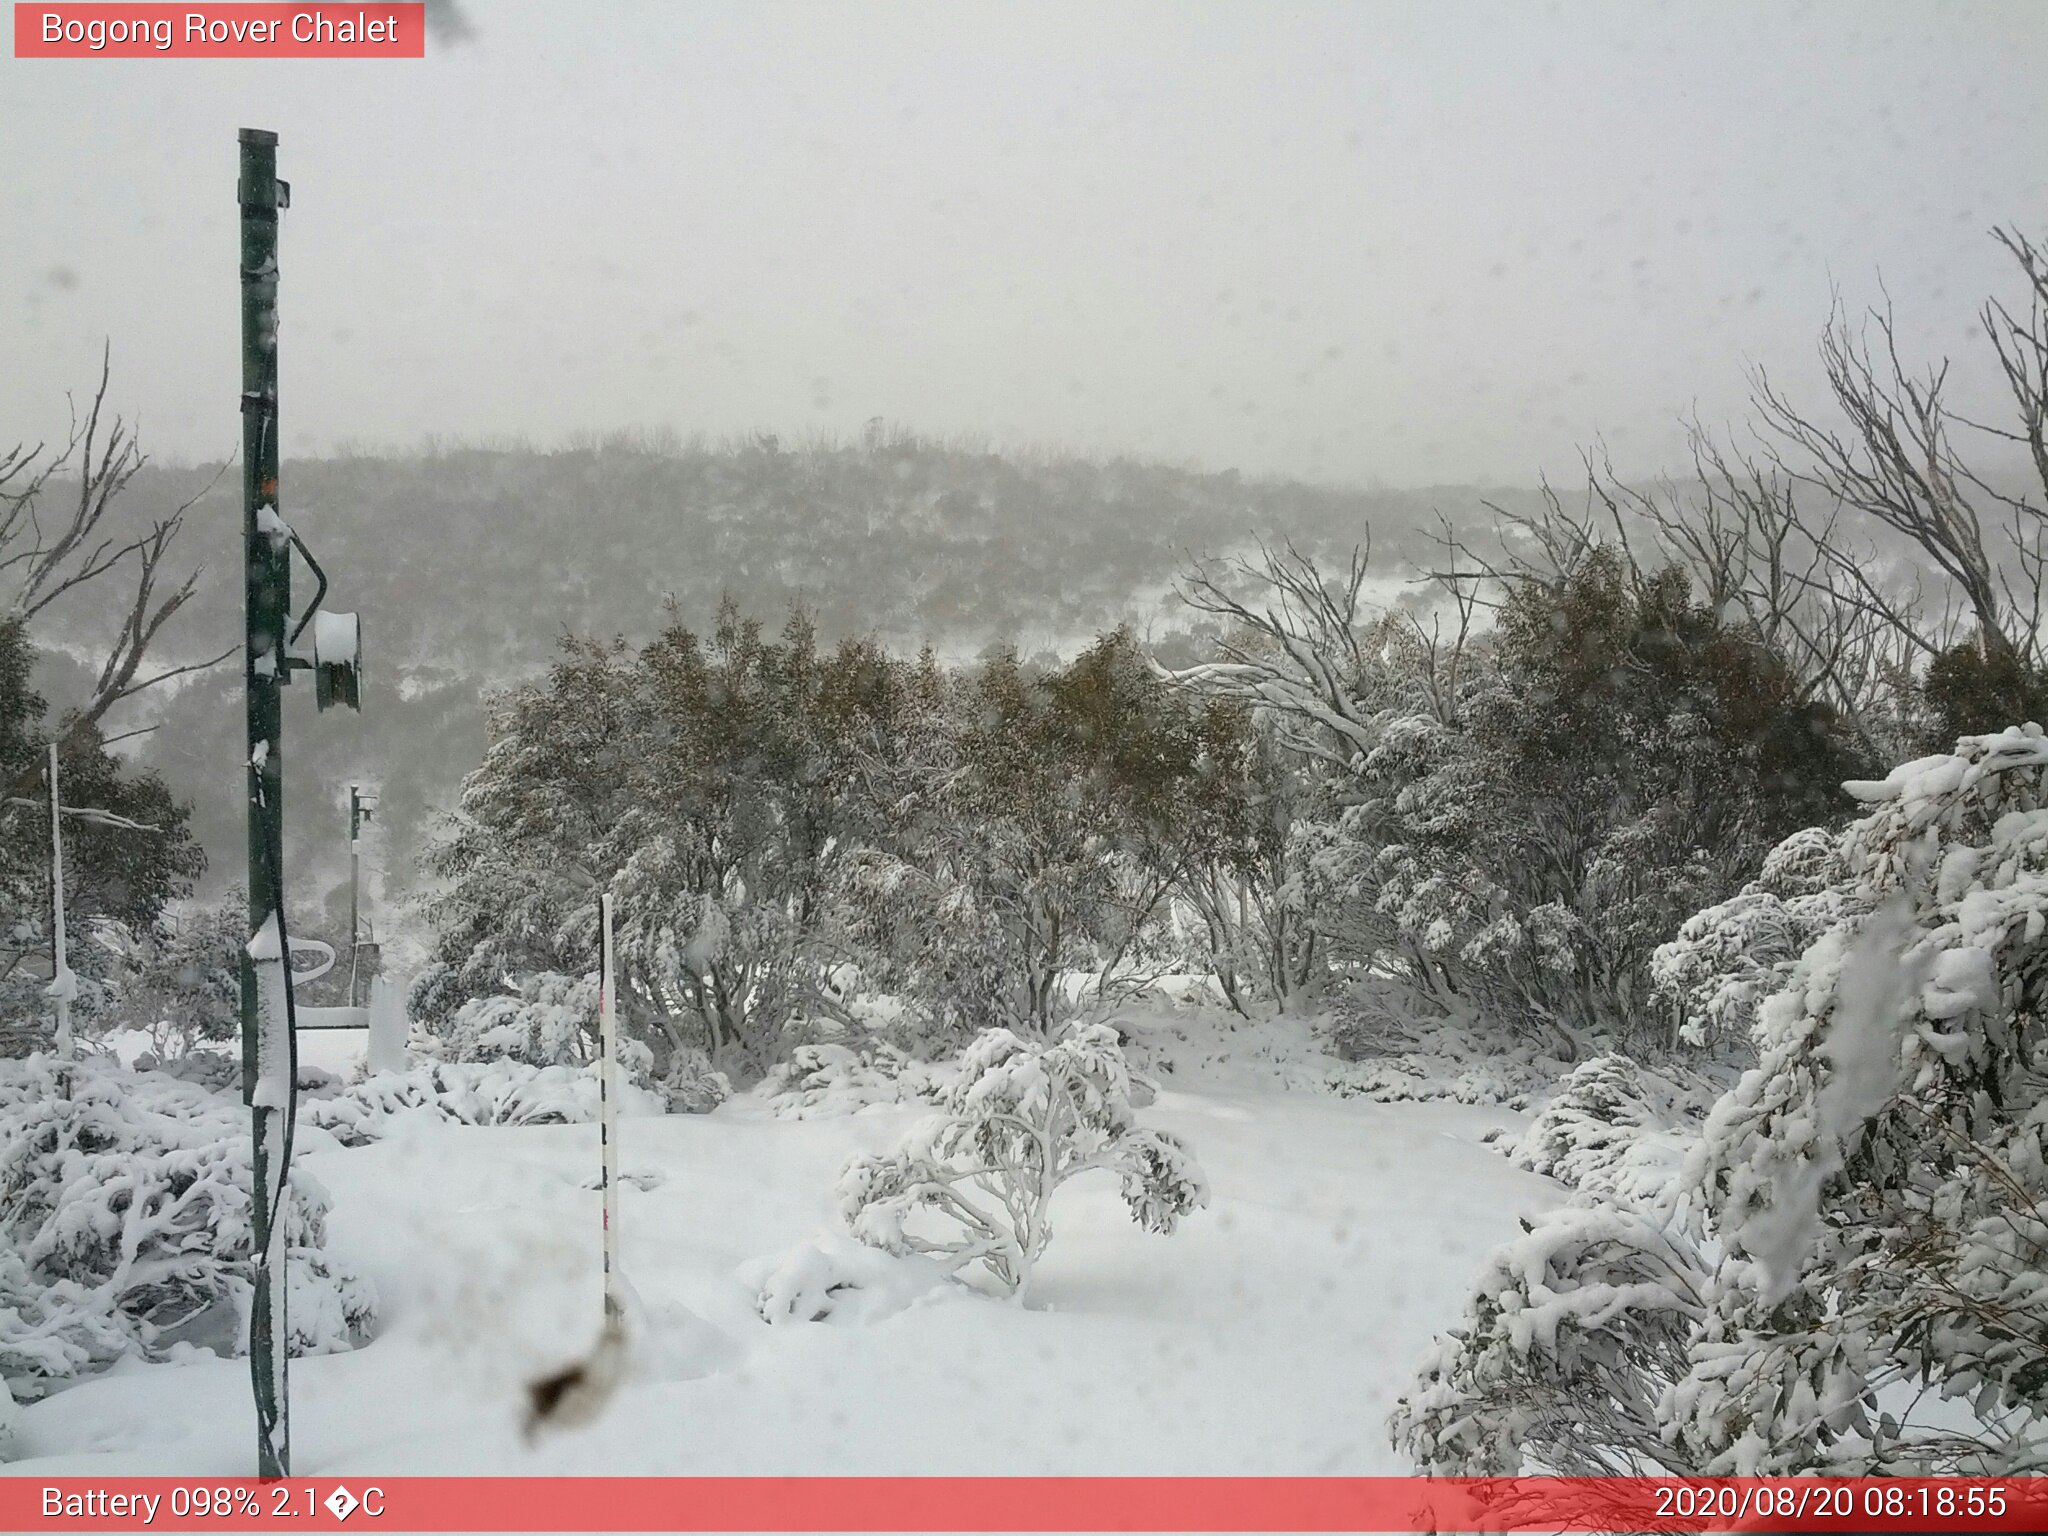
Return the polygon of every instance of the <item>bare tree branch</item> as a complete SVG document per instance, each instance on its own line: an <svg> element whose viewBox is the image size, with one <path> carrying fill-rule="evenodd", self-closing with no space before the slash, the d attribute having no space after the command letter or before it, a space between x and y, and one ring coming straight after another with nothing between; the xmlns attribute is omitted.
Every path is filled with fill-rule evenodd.
<svg viewBox="0 0 2048 1536"><path fill-rule="evenodd" d="M1159 670L1169 679L1238 699L1273 719L1287 746L1332 766L1344 767L1376 741L1371 709L1363 701L1365 678L1378 660L1371 647L1386 641L1387 620L1366 613L1361 594L1371 560L1369 542L1353 549L1343 570L1326 578L1315 562L1288 543L1276 549L1260 541L1256 563L1241 557L1195 564L1180 583L1180 595L1190 607L1225 621L1227 630L1219 645L1222 659L1178 671ZM1265 600L1256 606L1245 590L1259 591Z"/></svg>
<svg viewBox="0 0 2048 1536"><path fill-rule="evenodd" d="M1790 481L1817 489L1846 508L1906 537L1953 586L1972 620L1976 642L1987 652L2003 650L2038 668L2043 663L2044 539L2048 514L2036 500L1997 489L1963 459L1956 445L1955 427L1976 430L2028 445L2043 490L2048 490L2048 399L2042 384L2048 352L2048 270L2033 243L2009 230L1995 232L2029 278L2031 303L2022 319L1994 298L1982 314L2021 421L2019 432L1983 428L1949 411L1945 398L1950 365L1945 361L1916 374L1901 361L1890 301L1853 326L1838 307L1821 339L1820 354L1836 409L1846 422L1846 431L1826 425L1792 405L1762 369L1755 371L1753 397L1761 425L1773 440L1771 463ZM1881 617L1887 610L1856 558L1828 547L1829 562Z"/></svg>
<svg viewBox="0 0 2048 1536"><path fill-rule="evenodd" d="M94 730L112 707L170 679L219 664L235 653L232 647L208 661L172 667L144 676L141 665L164 627L194 595L201 572L197 567L171 585L165 568L185 514L219 478L140 535L126 539L101 532L111 507L147 462L123 419L106 411L111 359L105 350L96 391L82 413L74 406L70 431L62 448L48 455L41 446L0 451L0 575L15 583L0 620L23 627L59 598L125 569L134 579L88 696L61 719L53 738L61 748ZM0 790L0 797L17 796L31 785L40 769L28 766ZM61 494L62 512L46 529L42 510ZM67 476L76 475L75 497L66 488Z"/></svg>

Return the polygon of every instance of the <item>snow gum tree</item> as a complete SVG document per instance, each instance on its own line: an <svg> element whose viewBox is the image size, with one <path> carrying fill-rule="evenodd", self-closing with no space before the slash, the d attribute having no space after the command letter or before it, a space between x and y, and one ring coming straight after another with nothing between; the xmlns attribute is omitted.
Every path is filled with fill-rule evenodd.
<svg viewBox="0 0 2048 1536"><path fill-rule="evenodd" d="M1605 1046L1666 1049L1677 1043L1648 969L1651 955L1689 913L1734 891L1778 838L1831 813L1835 784L1860 765L1834 709L1739 605L1710 601L1692 564L1638 560L1625 538L1571 512L1551 493L1540 516L1507 520L1508 557L1481 562L1445 529L1445 566L1429 576L1418 604L1376 612L1364 602L1368 551L1338 565L1289 549L1190 573L1183 596L1229 626L1216 659L1172 674L1183 687L1241 703L1289 772L1251 778L1277 824L1264 846L1260 907L1284 922L1306 964L1275 992L1314 984L1318 967L1345 979L1332 1000L1361 1044L1448 1018L1572 1061ZM1190 900L1208 916L1222 904L1194 891Z"/></svg>
<svg viewBox="0 0 2048 1536"><path fill-rule="evenodd" d="M939 1035L959 1040L993 1020L1043 1036L1081 1002L1074 973L1094 972L1097 996L1143 977L1166 948L1165 921L1175 889L1196 871L1235 859L1250 837L1244 768L1249 741L1245 714L1227 701L1191 700L1155 675L1131 634L1113 631L1063 669L1034 673L1006 650L948 688L945 740L913 791L918 813L864 852L852 878L848 908L878 977L914 1001Z"/></svg>
<svg viewBox="0 0 2048 1536"><path fill-rule="evenodd" d="M847 1164L838 1187L840 1212L855 1238L892 1253L934 1255L956 1271L979 1264L1006 1293L1021 1294L1052 1236L1050 1201L1058 1187L1086 1171L1104 1170L1115 1175L1132 1216L1149 1232L1172 1233L1181 1218L1207 1202L1206 1182L1192 1156L1178 1138L1137 1125L1129 1100L1129 1072L1112 1027L1097 1023L1070 1029L1058 1042L1028 1042L1005 1028L986 1031L964 1054L941 1112L918 1126L895 1153L857 1156Z"/></svg>
<svg viewBox="0 0 2048 1536"><path fill-rule="evenodd" d="M1364 763L1362 795L1344 823L1354 841L1361 924L1406 954L1416 979L1455 992L1487 1016L1555 1044L1569 1060L1594 1039L1640 1040L1657 1018L1648 961L1687 914L1734 891L1775 841L1827 814L1835 787L1854 765L1826 708L1798 700L1796 678L1779 655L1697 604L1683 571L1635 572L1611 545L1595 545L1562 577L1514 584L1502 606L1490 653L1461 702L1454 726L1417 716L1390 725Z"/></svg>
<svg viewBox="0 0 2048 1536"><path fill-rule="evenodd" d="M466 779L460 807L428 854L428 869L448 882L429 909L438 930L439 957L454 974L432 990L437 1013L468 997L494 992L503 979L542 969L581 972L594 966L594 889L602 874L621 861L615 830L636 802L635 777L648 726L635 691L630 659L620 647L564 640L561 656L542 683L510 690L493 700L492 741L481 766Z"/></svg>
<svg viewBox="0 0 2048 1536"><path fill-rule="evenodd" d="M740 1072L756 1073L784 1052L789 1029L837 1006L827 975L844 957L829 902L834 867L859 840L873 805L888 803L883 778L917 700L911 670L858 640L821 653L807 616L798 611L775 640L728 602L702 638L675 619L641 651L570 639L546 681L512 691L498 703L492 746L428 862L447 884L433 907L442 965L419 995L443 1019L469 999L520 992L525 979L546 971L574 978L595 971L597 890L614 893L624 1020L665 1060L674 1049L698 1049Z"/></svg>
<svg viewBox="0 0 2048 1536"><path fill-rule="evenodd" d="M1232 1009L1249 1017L1255 1003L1269 1002L1283 1009L1310 1002L1320 993L1326 971L1324 938L1317 924L1318 902L1325 889L1309 872L1308 861L1316 834L1317 794L1314 782L1280 744L1269 724L1252 719L1248 713L1234 744L1238 763L1230 815L1211 820L1212 837L1177 879L1174 914L1191 916L1200 940L1190 947L1190 970L1207 970Z"/></svg>

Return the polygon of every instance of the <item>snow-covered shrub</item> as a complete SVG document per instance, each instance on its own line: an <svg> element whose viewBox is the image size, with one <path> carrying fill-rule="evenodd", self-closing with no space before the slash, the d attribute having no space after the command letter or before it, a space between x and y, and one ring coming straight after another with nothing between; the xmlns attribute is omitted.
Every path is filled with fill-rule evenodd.
<svg viewBox="0 0 2048 1536"><path fill-rule="evenodd" d="M422 967L413 977L406 989L404 1007L406 1017L413 1022L414 1030L422 1032L431 1040L445 1020L457 1010L466 999L466 991L461 971L447 961L434 960Z"/></svg>
<svg viewBox="0 0 2048 1536"><path fill-rule="evenodd" d="M1548 1094L1569 1066L1530 1040L1506 1040L1458 1007L1424 1013L1408 981L1390 975L1356 978L1334 992L1322 1026L1328 1050L1339 1058L1338 1066L1321 1066L1319 1085L1341 1097L1365 1097L1384 1102L1445 1100L1476 1104L1499 1104L1519 1110Z"/></svg>
<svg viewBox="0 0 2048 1536"><path fill-rule="evenodd" d="M0 1064L0 1343L0 1370L18 1397L34 1397L128 1355L158 1359L186 1345L236 1352L251 1291L252 1187L246 1121L233 1101L155 1074L132 1073L96 1058L66 1063L38 1056ZM366 1283L323 1253L327 1196L310 1176L294 1171L284 1214L294 1351L313 1354L351 1348L374 1316L375 1297Z"/></svg>
<svg viewBox="0 0 2048 1536"><path fill-rule="evenodd" d="M1522 1136L1512 1155L1517 1165L1579 1188L1611 1167L1628 1146L1655 1122L1635 1062L1620 1053L1608 1053L1580 1064L1567 1075L1559 1091Z"/></svg>
<svg viewBox="0 0 2048 1536"><path fill-rule="evenodd" d="M944 1074L932 1065L914 1060L885 1042L855 1047L834 1043L800 1046L764 1080L760 1092L775 1115L788 1119L851 1114L871 1106L935 1100L941 1091Z"/></svg>
<svg viewBox="0 0 2048 1536"><path fill-rule="evenodd" d="M515 992L472 998L447 1011L421 1042L423 1052L451 1063L514 1063L535 1069L572 1068L595 1062L599 1053L598 978L595 972L579 977L544 971L523 979ZM731 1083L702 1050L670 1044L665 1065L657 1072L655 1053L644 1041L623 1033L619 1041L619 1065L625 1081L660 1096L674 1112L706 1113L732 1094ZM512 1083L516 1076L492 1078L493 1083Z"/></svg>
<svg viewBox="0 0 2048 1536"><path fill-rule="evenodd" d="M1709 1471L1758 1472L1844 1461L1898 1471L2008 1471L2040 1466L2048 1444L2048 1142L2048 783L2048 739L2034 726L1960 740L1956 751L1905 764L1881 782L1850 786L1871 809L1844 837L1844 916L1810 946L1757 1015L1758 1067L1716 1106L1687 1167L1727 1254L1690 1375L1671 1392L1672 1423L1687 1452ZM1915 1393L1891 1402L1886 1387L1919 1384L1949 1406L1919 1407Z"/></svg>
<svg viewBox="0 0 2048 1536"><path fill-rule="evenodd" d="M1405 624L1367 626L1356 600L1359 565L1348 588L1299 558L1268 562L1261 601L1211 603L1272 643L1188 676L1255 699L1330 776L1329 804L1297 827L1298 867L1327 963L1341 975L1390 977L1411 992L1410 1012L1438 1012L1574 1060L1617 1045L1634 1050L1678 1044L1654 1003L1650 958L1688 914L1737 890L1776 840L1827 815L1836 784L1855 767L1841 723L1809 698L1788 658L1693 593L1684 570L1648 568L1586 531L1540 544L1549 555L1504 569L1495 625L1450 656L1435 644L1397 644Z"/></svg>
<svg viewBox="0 0 2048 1536"><path fill-rule="evenodd" d="M1232 1009L1250 1018L1254 1002L1267 1002L1284 1011L1309 1006L1328 975L1318 908L1327 887L1308 877L1308 859L1318 846L1324 798L1318 776L1280 743L1274 724L1254 711L1235 742L1219 743L1230 754L1228 772L1238 788L1229 797L1213 797L1208 815L1212 830L1177 879L1173 915L1182 962L1197 973L1207 973Z"/></svg>
<svg viewBox="0 0 2048 1536"><path fill-rule="evenodd" d="M1757 878L1731 898L1692 916L1652 956L1651 973L1660 993L1679 1009L1681 1037L1695 1045L1748 1038L1757 1005L1781 987L1798 958L1823 931L1849 914L1843 904L1864 898L1855 886L1843 879L1841 839L1823 828L1812 828L1793 834L1765 857Z"/></svg>
<svg viewBox="0 0 2048 1536"><path fill-rule="evenodd" d="M733 1088L728 1076L714 1067L706 1053L693 1049L679 1048L671 1052L666 1068L657 1076L651 1075L645 1085L659 1095L670 1113L698 1114L710 1112L732 1096Z"/></svg>
<svg viewBox="0 0 2048 1536"><path fill-rule="evenodd" d="M196 1085L216 1094L238 1089L241 1080L242 1066L238 1058L219 1050L193 1049L163 1059L152 1051L144 1051L134 1059L134 1070L153 1072Z"/></svg>
<svg viewBox="0 0 2048 1536"><path fill-rule="evenodd" d="M1686 1111L1696 1114L1705 1106L1671 1084L1656 1084L1651 1075L1625 1054L1609 1053L1580 1064L1567 1075L1559 1089L1524 1132L1503 1149L1517 1165L1593 1195L1619 1198L1623 1203L1647 1210L1667 1211L1675 1208L1683 1157L1698 1128Z"/></svg>
<svg viewBox="0 0 2048 1536"><path fill-rule="evenodd" d="M948 1281L947 1267L922 1255L893 1255L835 1234L825 1234L772 1259L752 1261L740 1269L739 1278L754 1295L757 1314L770 1325L824 1321L873 1323L906 1308Z"/></svg>
<svg viewBox="0 0 2048 1536"><path fill-rule="evenodd" d="M945 1095L942 1112L919 1124L893 1154L857 1156L846 1165L838 1187L839 1211L856 1239L894 1254L931 1254L955 1272L979 1262L1006 1292L1020 1293L1051 1237L1049 1201L1060 1184L1092 1168L1118 1174L1130 1214L1148 1231L1172 1233L1181 1217L1206 1203L1207 1187L1194 1158L1174 1136L1138 1126L1130 1107L1128 1070L1113 1027L1092 1023L1071 1029L1056 1043L1028 1043L1007 1029L986 1030L962 1056L958 1080Z"/></svg>
<svg viewBox="0 0 2048 1536"><path fill-rule="evenodd" d="M1416 1385L1396 1406L1389 1425L1395 1443L1427 1473L1468 1476L1544 1473L1590 1476L1631 1474L1668 1465L1659 1393L1686 1370L1689 1344L1704 1314L1708 1268L1694 1244L1662 1223L1617 1204L1567 1208L1525 1225L1525 1235L1491 1253L1475 1279L1462 1323L1433 1345Z"/></svg>
<svg viewBox="0 0 2048 1536"><path fill-rule="evenodd" d="M1435 1471L1484 1472L1500 1466L1531 1402L1565 1382L1583 1426L1569 1445L1529 1440L1530 1454L1557 1471L1650 1470L1747 1476L1809 1471L2000 1474L2039 1469L2048 1455L2048 1009L2048 737L2035 726L1960 740L1955 751L1905 764L1883 781L1849 786L1868 811L1836 840L1831 921L1753 1012L1758 1064L1715 1104L1684 1163L1684 1216L1658 1219L1587 1195L1554 1228L1605 1233L1604 1246L1546 1240L1532 1326L1499 1323L1501 1272L1532 1273L1532 1237L1497 1254L1474 1290L1464 1331L1447 1343L1393 1423L1397 1442ZM1586 1327L1613 1341L1590 1376L1569 1332L1548 1333L1541 1309L1571 1296ZM1680 1219L1702 1235L1701 1248L1685 1251ZM1663 1252L1698 1251L1704 1263L1669 1263Z"/></svg>
<svg viewBox="0 0 2048 1536"><path fill-rule="evenodd" d="M72 710L89 702L85 695L59 700L54 710L33 684L39 645L50 639L27 621L37 606L29 588L16 588L0 621L0 781L8 785L0 818L0 1048L36 1047L54 1036L53 980L70 996L73 1037L88 1038L104 1026L106 1004L113 998L117 955L127 937L150 926L166 906L187 894L207 861L189 827L189 814L155 773L141 770L108 745L90 708L82 719ZM10 582L39 567L38 556L80 560L72 580L99 560L91 539L44 538L31 532L39 477L28 485L26 501L14 499L23 483L13 476L1 542L9 546ZM44 769L53 740L59 748L61 791L68 810L64 833L68 978L53 978L47 870L51 844ZM139 657L145 638L138 631L132 639ZM37 547L16 546L17 535Z"/></svg>
<svg viewBox="0 0 2048 1536"><path fill-rule="evenodd" d="M925 1041L951 1050L994 1023L1043 1038L1076 1013L1085 973L1097 998L1140 987L1148 977L1176 967L1167 915L1178 879L1200 860L1228 860L1246 814L1242 771L1248 720L1236 706L1187 694L1157 677L1131 633L1118 629L1056 672L1031 667L1004 648L953 687L936 746L927 751L905 801L919 814L885 816L885 834L850 857L837 882L838 906L865 973L919 1016Z"/></svg>
<svg viewBox="0 0 2048 1536"><path fill-rule="evenodd" d="M471 998L451 1011L434 1033L445 1059L461 1062L511 1060L538 1067L583 1063L596 1055L599 982L595 972L579 976L544 971L520 979L516 992Z"/></svg>
<svg viewBox="0 0 2048 1536"><path fill-rule="evenodd" d="M381 1138L396 1118L478 1126L595 1123L600 1111L600 1085L595 1067L536 1066L510 1060L422 1064L403 1074L376 1074L329 1097L301 1102L299 1121L331 1133L346 1146L358 1146ZM629 1084L622 1084L624 1113L658 1112L663 1101Z"/></svg>

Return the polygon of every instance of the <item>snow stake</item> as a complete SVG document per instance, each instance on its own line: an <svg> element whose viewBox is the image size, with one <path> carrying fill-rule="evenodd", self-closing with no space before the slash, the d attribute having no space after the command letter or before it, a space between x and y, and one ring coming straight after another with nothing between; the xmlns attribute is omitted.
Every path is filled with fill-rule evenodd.
<svg viewBox="0 0 2048 1536"><path fill-rule="evenodd" d="M53 976L49 992L54 1001L56 1020L54 1050L59 1059L70 1059L74 1052L69 1006L75 991L75 981L68 967L67 951L63 848L61 830L62 805L59 778L58 746L53 740L48 749L48 775L50 795Z"/></svg>
<svg viewBox="0 0 2048 1536"><path fill-rule="evenodd" d="M616 1080L617 1026L612 926L612 898L607 893L599 897L599 1058L603 1291L603 1322L597 1343L587 1356L529 1385L525 1433L530 1441L543 1427L559 1428L587 1422L596 1417L617 1387L623 1373L626 1329L623 1281L617 1258L618 1221L617 1210L618 1089Z"/></svg>
<svg viewBox="0 0 2048 1536"><path fill-rule="evenodd" d="M623 1314L618 1277L617 1158L618 1145L616 1065L617 1055L617 1031L612 924L613 914L612 897L606 893L600 897L600 1116L604 1307L606 1327L615 1326Z"/></svg>
<svg viewBox="0 0 2048 1536"><path fill-rule="evenodd" d="M244 1096L252 1111L253 1281L248 1344L256 1410L259 1477L289 1476L288 1328L284 1209L294 1130L297 1060L291 946L286 926L283 862L281 691L294 668L314 670L319 707L339 702L358 708L361 642L355 616L322 611L328 579L303 542L279 514L277 243L279 214L289 206L289 185L276 177L276 133L244 128L238 134L245 584L249 938L240 977ZM317 582L313 601L290 630L290 550L302 555ZM310 645L299 644L309 625L314 631Z"/></svg>

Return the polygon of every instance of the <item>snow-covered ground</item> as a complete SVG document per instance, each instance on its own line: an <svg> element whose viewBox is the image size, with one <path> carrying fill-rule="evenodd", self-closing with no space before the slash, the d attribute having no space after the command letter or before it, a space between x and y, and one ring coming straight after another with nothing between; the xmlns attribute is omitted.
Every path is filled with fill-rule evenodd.
<svg viewBox="0 0 2048 1536"><path fill-rule="evenodd" d="M1084 1175L1054 1205L1055 1237L1022 1307L947 1284L860 1317L769 1326L753 1307L761 1263L834 1229L830 1191L847 1155L890 1145L922 1110L891 1105L841 1117L780 1118L749 1096L707 1115L628 1120L623 1131L622 1263L641 1301L624 1382L590 1423L523 1437L526 1386L588 1350L599 1328L595 1127L482 1128L400 1124L377 1145L307 1152L302 1164L331 1191L330 1248L373 1280L382 1298L378 1337L357 1352L295 1361L292 1378L294 1469L302 1474L557 1473L1369 1474L1408 1471L1386 1446L1384 1416L1431 1335L1454 1322L1479 1258L1527 1216L1560 1203L1560 1188L1479 1144L1484 1131L1525 1118L1502 1109L1447 1103L1380 1103L1282 1087L1282 1073L1206 1070L1195 1060L1171 1073L1144 1119L1185 1137L1207 1171L1213 1199L1170 1238L1133 1225L1107 1175ZM245 1361L204 1361L123 1369L26 1408L11 1474L246 1473L254 1429Z"/></svg>

